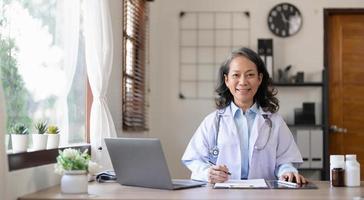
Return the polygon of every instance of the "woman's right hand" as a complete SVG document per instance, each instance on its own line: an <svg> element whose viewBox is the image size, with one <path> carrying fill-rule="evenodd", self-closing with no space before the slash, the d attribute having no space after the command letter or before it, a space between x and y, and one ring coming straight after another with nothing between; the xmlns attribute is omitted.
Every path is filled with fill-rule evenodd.
<svg viewBox="0 0 364 200"><path fill-rule="evenodd" d="M209 183L220 183L224 182L228 180L228 173L229 171L226 165L213 165L209 168L208 173L208 179Z"/></svg>

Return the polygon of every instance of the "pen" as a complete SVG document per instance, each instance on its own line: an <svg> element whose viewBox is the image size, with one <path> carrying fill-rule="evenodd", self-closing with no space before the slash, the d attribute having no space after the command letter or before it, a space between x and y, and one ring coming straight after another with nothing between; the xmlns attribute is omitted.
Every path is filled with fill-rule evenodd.
<svg viewBox="0 0 364 200"><path fill-rule="evenodd" d="M291 182L280 180L278 180L278 184L280 184L293 187L297 187L299 185L296 183Z"/></svg>
<svg viewBox="0 0 364 200"><path fill-rule="evenodd" d="M215 164L210 161L208 161L211 165L215 166ZM226 174L231 175L233 175L229 172L225 172Z"/></svg>

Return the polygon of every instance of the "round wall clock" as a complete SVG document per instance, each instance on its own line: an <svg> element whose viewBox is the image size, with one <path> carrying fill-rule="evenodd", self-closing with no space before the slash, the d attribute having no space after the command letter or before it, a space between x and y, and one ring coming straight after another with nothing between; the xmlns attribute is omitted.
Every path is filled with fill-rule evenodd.
<svg viewBox="0 0 364 200"><path fill-rule="evenodd" d="M270 31L277 36L282 37L287 37L291 36L295 34L299 31L302 26L303 23L302 16L298 8L293 5L289 3L282 3L273 7L270 11L267 20Z"/></svg>

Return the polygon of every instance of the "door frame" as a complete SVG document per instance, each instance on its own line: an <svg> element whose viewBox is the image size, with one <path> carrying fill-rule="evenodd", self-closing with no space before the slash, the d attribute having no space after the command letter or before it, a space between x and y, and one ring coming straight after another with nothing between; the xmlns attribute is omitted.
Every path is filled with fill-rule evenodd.
<svg viewBox="0 0 364 200"><path fill-rule="evenodd" d="M329 125L328 121L329 111L329 85L328 78L330 72L328 66L328 57L329 59L328 50L328 41L329 33L328 29L330 24L328 24L330 16L337 14L345 15L346 14L364 14L364 8L328 8L324 10L324 65L323 88L323 103L326 103L323 106L323 112L324 134L325 132L323 140L324 142L324 147L323 151L324 155L324 170L323 174L322 179L329 180L330 175L329 152Z"/></svg>

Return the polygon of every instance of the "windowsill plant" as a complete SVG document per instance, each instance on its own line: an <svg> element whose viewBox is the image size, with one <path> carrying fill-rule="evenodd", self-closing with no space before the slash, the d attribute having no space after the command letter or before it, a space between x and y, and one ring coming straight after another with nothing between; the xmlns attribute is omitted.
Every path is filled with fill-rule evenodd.
<svg viewBox="0 0 364 200"><path fill-rule="evenodd" d="M28 129L24 124L18 123L13 126L11 130L12 148L13 153L27 152L28 142L28 137L29 133Z"/></svg>
<svg viewBox="0 0 364 200"><path fill-rule="evenodd" d="M47 122L45 121L38 121L34 126L34 127L36 131L37 132L32 134L33 142L33 150L42 150L46 149L47 145L47 134L45 134L47 130Z"/></svg>
<svg viewBox="0 0 364 200"><path fill-rule="evenodd" d="M48 138L47 145L47 149L51 149L58 148L59 145L60 137L59 133L60 131L58 127L54 125L50 125L49 127L48 125L47 132Z"/></svg>

